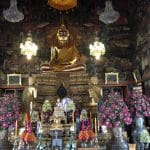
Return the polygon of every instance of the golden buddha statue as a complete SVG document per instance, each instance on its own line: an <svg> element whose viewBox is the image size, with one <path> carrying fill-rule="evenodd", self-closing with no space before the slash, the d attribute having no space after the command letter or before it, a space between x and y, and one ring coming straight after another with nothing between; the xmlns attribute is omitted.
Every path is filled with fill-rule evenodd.
<svg viewBox="0 0 150 150"><path fill-rule="evenodd" d="M69 71L84 70L85 68L84 64L82 63L81 62L81 56L79 52L76 47L74 42L70 42L73 41L73 37L69 32L65 25L62 25L58 28L56 36L57 38L57 45L53 46L51 46L51 53L50 66L50 70L57 71Z"/></svg>

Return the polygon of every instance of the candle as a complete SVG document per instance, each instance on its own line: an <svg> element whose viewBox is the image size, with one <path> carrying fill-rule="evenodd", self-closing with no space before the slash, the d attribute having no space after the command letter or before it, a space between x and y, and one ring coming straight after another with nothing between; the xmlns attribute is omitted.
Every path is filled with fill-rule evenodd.
<svg viewBox="0 0 150 150"><path fill-rule="evenodd" d="M30 116L32 114L33 106L32 100L30 103Z"/></svg>
<svg viewBox="0 0 150 150"><path fill-rule="evenodd" d="M100 92L101 96L103 96L103 89L101 87Z"/></svg>
<svg viewBox="0 0 150 150"><path fill-rule="evenodd" d="M17 134L18 126L18 121L16 119L15 128L15 137L17 137L18 133Z"/></svg>
<svg viewBox="0 0 150 150"><path fill-rule="evenodd" d="M91 117L92 119L91 111L90 113L90 124L91 122Z"/></svg>
<svg viewBox="0 0 150 150"><path fill-rule="evenodd" d="M74 127L74 112L72 112L72 121Z"/></svg>
<svg viewBox="0 0 150 150"><path fill-rule="evenodd" d="M93 119L91 119L91 127L94 131L93 123Z"/></svg>
<svg viewBox="0 0 150 150"><path fill-rule="evenodd" d="M97 118L95 116L95 134L97 134Z"/></svg>
<svg viewBox="0 0 150 150"><path fill-rule="evenodd" d="M75 131L74 120L75 117L73 116L75 115L73 111L72 114L72 125L70 129L70 131L74 132Z"/></svg>
<svg viewBox="0 0 150 150"><path fill-rule="evenodd" d="M100 123L99 122L99 118L98 120L98 132L99 134Z"/></svg>

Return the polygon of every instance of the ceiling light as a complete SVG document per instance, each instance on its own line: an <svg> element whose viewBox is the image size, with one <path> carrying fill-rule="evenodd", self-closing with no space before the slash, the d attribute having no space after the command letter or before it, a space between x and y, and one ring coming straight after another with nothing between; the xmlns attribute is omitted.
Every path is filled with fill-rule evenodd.
<svg viewBox="0 0 150 150"><path fill-rule="evenodd" d="M32 41L32 37L31 32L29 32L26 40L25 43L20 43L21 53L22 55L26 55L27 57L27 59L31 59L32 56L36 56L37 54L38 46L34 43Z"/></svg>
<svg viewBox="0 0 150 150"><path fill-rule="evenodd" d="M49 5L54 8L62 11L64 10L68 10L73 8L73 7L77 6L77 0L48 0L48 5Z"/></svg>
<svg viewBox="0 0 150 150"><path fill-rule="evenodd" d="M3 16L7 21L12 22L18 22L24 19L24 17L23 13L18 10L17 5L17 0L11 0L10 3L10 7L8 9L4 10L3 11Z"/></svg>
<svg viewBox="0 0 150 150"><path fill-rule="evenodd" d="M101 42L99 42L99 38L97 37L96 36L94 43L89 45L90 53L90 55L94 56L97 60L99 60L101 56L105 54L105 47L103 43Z"/></svg>
<svg viewBox="0 0 150 150"><path fill-rule="evenodd" d="M106 1L105 4L106 6L104 12L100 14L99 19L101 21L105 23L106 24L110 24L115 22L120 16L120 14L116 11L114 10L112 6L112 2L110 1Z"/></svg>

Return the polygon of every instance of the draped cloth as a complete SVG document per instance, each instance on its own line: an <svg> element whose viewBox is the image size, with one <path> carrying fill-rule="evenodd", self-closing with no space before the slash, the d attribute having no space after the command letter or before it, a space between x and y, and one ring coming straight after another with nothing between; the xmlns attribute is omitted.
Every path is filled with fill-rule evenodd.
<svg viewBox="0 0 150 150"><path fill-rule="evenodd" d="M52 59L50 64L52 65L59 64L65 64L63 65L72 64L70 63L76 59L79 59L80 55L78 51L75 46L72 46L68 48L67 47L63 47L60 49L56 48L58 47L54 47L50 50L52 51L52 55L53 55L51 59Z"/></svg>
<svg viewBox="0 0 150 150"><path fill-rule="evenodd" d="M70 68L73 72L74 69L73 68L79 69L83 69L84 67L85 66L80 63L80 54L75 45L74 46L68 47L63 47L60 49L59 49L56 47L52 47L51 52L51 60L50 65L54 70L59 71L63 71L68 70L69 72Z"/></svg>

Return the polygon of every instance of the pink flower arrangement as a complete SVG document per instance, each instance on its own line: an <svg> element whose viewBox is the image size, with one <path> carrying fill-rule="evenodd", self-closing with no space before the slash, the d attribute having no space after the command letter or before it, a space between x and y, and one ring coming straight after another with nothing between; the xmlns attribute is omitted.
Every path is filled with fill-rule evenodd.
<svg viewBox="0 0 150 150"><path fill-rule="evenodd" d="M102 113L100 113L100 122L102 125L106 125L109 128L119 127L124 125L125 124L129 125L130 124L132 123L132 119L128 108L126 104L125 104L123 99L119 93L111 93L108 95L108 99L106 99L104 103L103 102L103 106L102 104L99 109L100 109Z"/></svg>
<svg viewBox="0 0 150 150"><path fill-rule="evenodd" d="M15 125L15 121L19 118L19 107L18 103L15 98L14 96L10 95L5 95L2 97L0 97L0 129L7 129L8 127L13 125L13 126Z"/></svg>
<svg viewBox="0 0 150 150"><path fill-rule="evenodd" d="M139 92L135 92L136 91L132 92L128 92L128 95L126 99L125 100L126 104L127 104L132 115L132 117L136 117L134 116L138 117L143 116L150 117L150 97L148 97Z"/></svg>

